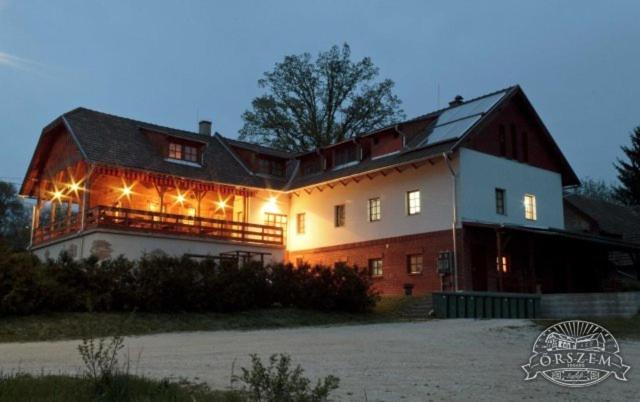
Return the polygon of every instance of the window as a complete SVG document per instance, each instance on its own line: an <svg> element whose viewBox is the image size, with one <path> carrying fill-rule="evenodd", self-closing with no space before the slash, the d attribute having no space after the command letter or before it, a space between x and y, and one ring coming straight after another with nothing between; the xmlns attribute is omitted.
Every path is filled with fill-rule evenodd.
<svg viewBox="0 0 640 402"><path fill-rule="evenodd" d="M517 132L515 124L511 124L511 132L512 152L512 159L518 160L518 151L517 136Z"/></svg>
<svg viewBox="0 0 640 402"><path fill-rule="evenodd" d="M297 234L305 234L306 228L305 215L307 214L303 213L298 213L297 215L296 224Z"/></svg>
<svg viewBox="0 0 640 402"><path fill-rule="evenodd" d="M496 268L498 272L506 273L509 272L509 261L507 256L496 257Z"/></svg>
<svg viewBox="0 0 640 402"><path fill-rule="evenodd" d="M179 160L196 163L199 163L198 147L191 145L184 145L180 143L174 142L170 142L168 152L168 158L176 160Z"/></svg>
<svg viewBox="0 0 640 402"><path fill-rule="evenodd" d="M169 158L176 159L182 159L182 145L180 144L174 143L170 143L169 146Z"/></svg>
<svg viewBox="0 0 640 402"><path fill-rule="evenodd" d="M535 195L525 194L524 198L525 218L528 220L533 220L533 221L537 220L537 214L536 199Z"/></svg>
<svg viewBox="0 0 640 402"><path fill-rule="evenodd" d="M368 219L370 222L379 221L381 218L381 205L380 198L374 198L368 200Z"/></svg>
<svg viewBox="0 0 640 402"><path fill-rule="evenodd" d="M505 129L504 125L500 125L499 128L499 134L498 138L500 151L500 155L502 156L506 156L506 136Z"/></svg>
<svg viewBox="0 0 640 402"><path fill-rule="evenodd" d="M336 149L334 152L334 167L338 167L344 165L357 159L357 150L354 145L350 145L340 148Z"/></svg>
<svg viewBox="0 0 640 402"><path fill-rule="evenodd" d="M272 213L265 213L265 225L270 226L278 227L282 229L282 234L283 238L286 237L288 219L287 215ZM265 233L274 234L279 233L275 230L267 229L266 228Z"/></svg>
<svg viewBox="0 0 640 402"><path fill-rule="evenodd" d="M506 215L506 211L505 198L506 191L505 190L500 188L496 188L495 191L495 197L496 213L500 215Z"/></svg>
<svg viewBox="0 0 640 402"><path fill-rule="evenodd" d="M342 204L340 205L336 205L334 208L334 223L335 227L343 227L345 224L345 206L346 205Z"/></svg>
<svg viewBox="0 0 640 402"><path fill-rule="evenodd" d="M407 209L408 215L415 215L420 213L421 206L420 203L420 191L418 190L408 191L406 195Z"/></svg>
<svg viewBox="0 0 640 402"><path fill-rule="evenodd" d="M259 172L275 176L284 176L284 164L280 161L262 158L257 158L257 168Z"/></svg>
<svg viewBox="0 0 640 402"><path fill-rule="evenodd" d="M183 147L184 153L184 160L194 162L198 162L198 155L197 148L195 147L189 146L185 146Z"/></svg>
<svg viewBox="0 0 640 402"><path fill-rule="evenodd" d="M376 258L374 259L369 259L368 262L369 274L373 277L379 277L383 275L383 262L382 258Z"/></svg>
<svg viewBox="0 0 640 402"><path fill-rule="evenodd" d="M407 256L407 272L410 274L418 274L422 273L423 265L423 255L421 254L412 254Z"/></svg>
<svg viewBox="0 0 640 402"><path fill-rule="evenodd" d="M522 132L522 148L523 152L522 159L523 157L523 162L528 162L529 160L528 138L528 136L527 131L523 131L525 132Z"/></svg>

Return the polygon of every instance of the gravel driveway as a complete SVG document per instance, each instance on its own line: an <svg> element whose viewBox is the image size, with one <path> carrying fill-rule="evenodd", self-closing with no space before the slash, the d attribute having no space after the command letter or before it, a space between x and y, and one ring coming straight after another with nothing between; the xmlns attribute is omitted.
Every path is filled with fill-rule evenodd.
<svg viewBox="0 0 640 402"><path fill-rule="evenodd" d="M264 357L272 353L286 352L292 356L294 363L301 364L311 378L333 374L341 377L341 386L336 395L340 401L361 401L371 401L486 400L551 400L612 401L637 400L640 389L640 381L634 373L640 366L640 342L620 341L622 357L632 368L625 383L610 378L603 383L585 389L569 389L551 384L542 379L526 382L520 365L526 362L539 329L526 320L442 320L415 323L399 323L269 330L177 333L127 338L126 342L132 361L132 371L154 377L188 378L207 382L214 388L228 388L233 362L236 368L247 365L249 353L257 353ZM0 371L60 372L77 373L81 368L76 348L78 341L0 344Z"/></svg>

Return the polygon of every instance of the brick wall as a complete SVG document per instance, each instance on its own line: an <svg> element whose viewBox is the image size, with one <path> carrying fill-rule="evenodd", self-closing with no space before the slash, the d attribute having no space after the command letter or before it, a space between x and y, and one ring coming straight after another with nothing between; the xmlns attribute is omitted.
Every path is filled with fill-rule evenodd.
<svg viewBox="0 0 640 402"><path fill-rule="evenodd" d="M320 264L332 266L335 262L343 262L361 267L367 267L369 259L383 258L383 277L374 278L375 288L385 295L399 295L404 293L404 285L409 283L414 285L413 295L419 295L441 290L441 279L437 271L438 252L452 250L452 240L451 231L441 231L389 238L322 248L291 252L287 253L290 262L295 263L300 259L311 264ZM421 274L409 274L407 267L407 256L412 254L419 254L423 256L423 269ZM445 278L446 288L450 282L448 278Z"/></svg>

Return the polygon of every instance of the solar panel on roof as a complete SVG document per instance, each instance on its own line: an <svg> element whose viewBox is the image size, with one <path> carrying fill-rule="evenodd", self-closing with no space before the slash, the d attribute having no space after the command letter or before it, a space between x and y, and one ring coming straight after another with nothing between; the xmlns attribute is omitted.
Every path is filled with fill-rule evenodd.
<svg viewBox="0 0 640 402"><path fill-rule="evenodd" d="M459 138L463 135L488 111L504 96L506 92L500 92L495 94L467 102L459 106L450 108L441 113L431 127L430 132L426 137L418 146L422 146L448 140Z"/></svg>

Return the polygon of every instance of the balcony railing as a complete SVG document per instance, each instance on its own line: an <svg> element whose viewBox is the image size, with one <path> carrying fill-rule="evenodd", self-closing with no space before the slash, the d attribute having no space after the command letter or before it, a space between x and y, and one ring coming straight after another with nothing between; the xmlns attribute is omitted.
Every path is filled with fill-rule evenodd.
<svg viewBox="0 0 640 402"><path fill-rule="evenodd" d="M163 234L180 234L212 239L272 245L283 245L283 229L279 227L225 220L131 209L105 206L98 206L87 211L85 222L85 229L99 227L130 231L162 233ZM75 215L71 219L40 228L34 232L34 245L66 235L80 229L79 215Z"/></svg>

